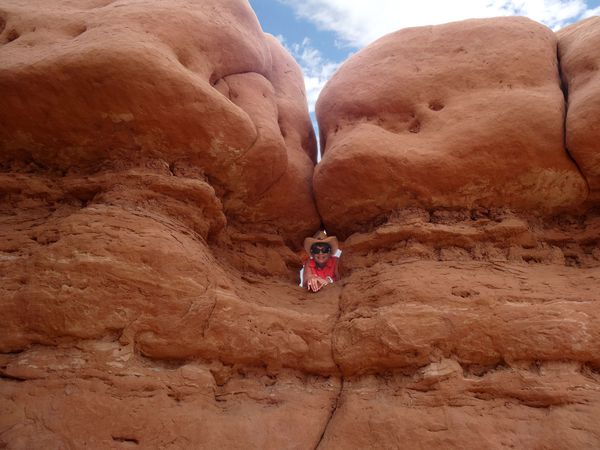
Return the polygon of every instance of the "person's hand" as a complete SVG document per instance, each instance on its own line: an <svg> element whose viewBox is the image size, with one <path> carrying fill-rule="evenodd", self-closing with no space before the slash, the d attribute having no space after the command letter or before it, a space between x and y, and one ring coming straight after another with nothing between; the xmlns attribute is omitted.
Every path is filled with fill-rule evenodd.
<svg viewBox="0 0 600 450"><path fill-rule="evenodd" d="M328 284L328 283L325 279L317 277L315 277L308 280L307 284L308 290L315 292L319 291L322 287Z"/></svg>

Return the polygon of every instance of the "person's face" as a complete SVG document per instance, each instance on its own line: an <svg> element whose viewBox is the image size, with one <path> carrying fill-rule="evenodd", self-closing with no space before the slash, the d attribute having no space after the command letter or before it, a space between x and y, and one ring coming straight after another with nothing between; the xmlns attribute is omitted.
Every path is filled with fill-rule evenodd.
<svg viewBox="0 0 600 450"><path fill-rule="evenodd" d="M315 246L311 249L311 253L315 261L319 265L324 265L328 260L331 256L331 246Z"/></svg>

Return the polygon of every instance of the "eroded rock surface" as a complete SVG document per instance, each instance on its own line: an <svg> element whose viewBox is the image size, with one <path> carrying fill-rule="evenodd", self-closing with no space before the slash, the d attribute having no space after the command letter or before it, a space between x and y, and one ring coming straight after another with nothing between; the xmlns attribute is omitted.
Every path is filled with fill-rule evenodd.
<svg viewBox="0 0 600 450"><path fill-rule="evenodd" d="M425 207L414 197L420 207L396 208L381 224L379 207L351 217L364 232L351 234L342 244L342 282L313 295L294 285L300 258L289 246L318 222L310 191L313 145L298 67L271 37L263 35L246 2L88 2L4 2L1 9L0 87L14 113L1 112L0 240L0 447L13 449L50 448L213 448L265 449L350 448L599 448L597 418L600 411L600 291L600 212L591 208L580 214L543 217L502 208L461 208L468 194L447 192L441 197L444 208ZM541 138L550 153L544 166L532 130L528 136L530 165L522 171L547 170L545 182L532 181L532 190L565 188L559 200L507 191L506 199L536 203L535 212L579 202L582 178L555 145L556 130L539 119ZM531 75L510 78L532 103L531 115L550 97L557 107L542 114L553 124L563 112L555 97L556 66L548 68L548 48L555 39L539 26L519 19L500 22L500 35L510 31L540 51ZM498 171L513 167L505 160L498 162L488 147L481 157ZM505 97L481 87L470 101ZM335 150L327 149L322 170L335 170ZM507 88L506 106L523 107L517 95ZM362 196L352 205L349 194L338 201L352 208L365 202ZM435 102L429 112L439 114L452 106ZM481 126L493 126L495 119L471 119ZM342 221L334 222L342 232L355 226ZM461 162L451 150L442 162ZM486 38L498 37L479 21ZM507 131L502 120L492 134ZM97 91L86 92L98 75ZM559 167L565 178L547 174ZM496 183L516 174L497 174ZM521 152L526 144L513 136ZM441 126L440 142L449 137ZM431 178L420 173L424 187Z"/></svg>
<svg viewBox="0 0 600 450"><path fill-rule="evenodd" d="M592 17L558 31L559 45L559 53L562 77L565 83L568 95L568 111L566 121L566 144L569 151L578 164L589 184L591 201L597 203L600 199L600 125L596 119L600 111L600 55L596 49L600 46L600 17Z"/></svg>
<svg viewBox="0 0 600 450"><path fill-rule="evenodd" d="M563 135L564 107L556 55L557 39L551 30L526 18L499 18L467 21L437 26L404 29L381 38L346 61L324 88L317 105L324 156L315 173L314 183L318 207L326 225L338 234L348 235L376 217L404 207L456 207L491 206L550 212L580 204L587 196L587 184L565 151Z"/></svg>
<svg viewBox="0 0 600 450"><path fill-rule="evenodd" d="M341 313L333 334L335 358L346 377L324 440L324 448L501 448L505 447L594 448L600 441L600 434L593 423L600 407L600 361L595 350L600 343L598 283L600 279L600 222L597 213L576 219L564 217L552 222L516 215L507 210L447 211L406 210L372 232L354 235L345 242L346 265L354 269L346 278L340 300Z"/></svg>
<svg viewBox="0 0 600 450"><path fill-rule="evenodd" d="M303 422L316 422L313 430L295 439L291 432L269 442L278 449L294 443L302 449L318 441L330 404L328 374L338 372L331 358L330 332L338 313L337 303L323 300L308 307L295 292L290 269L300 266L300 259L289 247L317 228L320 221L312 198L312 173L316 150L299 67L272 36L264 35L247 1L134 2L86 1L27 2L11 1L1 4L0 90L4 105L0 112L0 272L2 379L1 390L0 443L11 448L86 446L95 448L134 445L153 447L226 446L228 406L242 398L238 424L230 428L231 446L264 448L269 435L254 432L270 420L277 429L282 417L306 414L302 408L280 410L268 387L283 379L278 371L295 371L288 380L299 387L315 385L316 408L325 403L322 420L317 413ZM211 386L194 381L207 376L220 387L231 379L247 379L262 392L247 398L243 384L214 397ZM194 402L184 413L168 395L181 388L193 392ZM202 409L212 421L213 438L197 425ZM141 430L148 429L148 414L154 414L156 435L142 437ZM188 383L172 368L180 366L192 375ZM238 371L259 370L264 382ZM168 433L159 432L165 424L177 424Z"/></svg>
<svg viewBox="0 0 600 450"><path fill-rule="evenodd" d="M1 36L0 94L4 100L0 115L1 164L15 172L31 166L72 176L102 172L116 173L132 167L155 166L157 174L188 178L197 182L207 181L215 190L227 216L246 224L281 232L285 239L298 240L318 226L319 220L312 199L311 178L316 149L305 100L302 75L297 64L273 37L265 35L247 2L238 0L197 2L180 0L165 5L160 2L59 1L3 2L0 14L5 24ZM287 189L293 190L296 204L289 203Z"/></svg>
<svg viewBox="0 0 600 450"><path fill-rule="evenodd" d="M371 232L354 235L344 243L343 283L311 296L286 280L264 275L254 261L272 261L272 271L285 275L287 265L274 256L284 254L273 237L232 234L228 247L200 247L171 224L171 237L152 236L146 220L136 219L140 237L125 233L126 240L107 245L104 255L67 252L70 235L46 244L50 253L30 260L16 251L3 253L2 268L17 272L3 279L3 315L10 325L3 335L0 439L10 448L38 448L62 445L116 447L129 445L214 448L220 444L233 448L311 448L402 447L497 448L501 447L596 448L600 442L596 421L600 406L599 316L600 250L600 216L593 214L548 222L502 210L453 211L411 209ZM111 221L95 239L114 240L115 226ZM151 240L159 257L155 258L143 247ZM117 250L129 241L130 260ZM16 265L30 261L36 273Z"/></svg>

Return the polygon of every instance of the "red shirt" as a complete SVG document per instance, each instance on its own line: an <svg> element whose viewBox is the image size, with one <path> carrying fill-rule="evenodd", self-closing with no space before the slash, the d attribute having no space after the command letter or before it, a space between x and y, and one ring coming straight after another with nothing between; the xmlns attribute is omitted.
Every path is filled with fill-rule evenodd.
<svg viewBox="0 0 600 450"><path fill-rule="evenodd" d="M328 259L323 268L317 267L314 259L310 259L308 265L309 269L313 274L317 276L325 279L329 277L336 281L335 269L337 262L337 258L332 256Z"/></svg>

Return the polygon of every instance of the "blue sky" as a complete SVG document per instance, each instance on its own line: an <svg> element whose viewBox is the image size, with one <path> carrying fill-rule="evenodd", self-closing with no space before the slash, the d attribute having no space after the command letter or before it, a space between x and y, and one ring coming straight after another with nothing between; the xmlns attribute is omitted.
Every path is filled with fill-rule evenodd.
<svg viewBox="0 0 600 450"><path fill-rule="evenodd" d="M303 69L309 106L314 123L314 105L322 87L347 57L381 36L401 28L450 22L470 18L515 15L527 16L556 30L591 15L600 15L600 0L461 0L451 2L432 0L407 1L403 0L249 0L264 30L278 37L296 59Z"/></svg>

